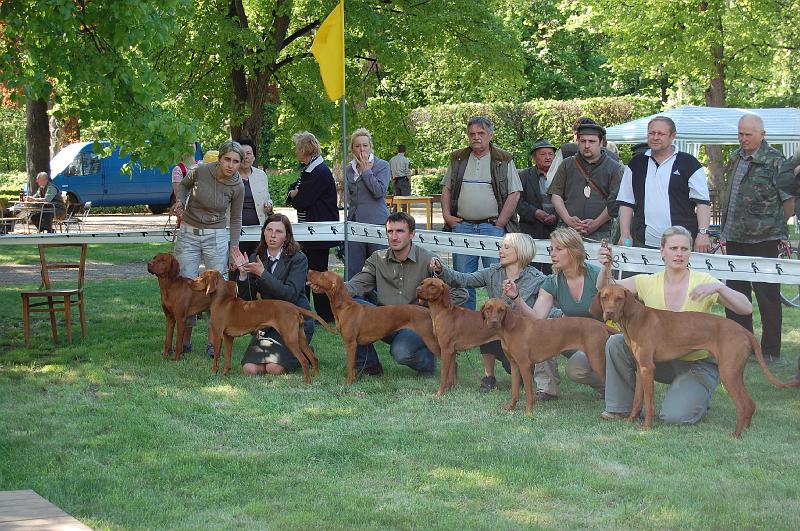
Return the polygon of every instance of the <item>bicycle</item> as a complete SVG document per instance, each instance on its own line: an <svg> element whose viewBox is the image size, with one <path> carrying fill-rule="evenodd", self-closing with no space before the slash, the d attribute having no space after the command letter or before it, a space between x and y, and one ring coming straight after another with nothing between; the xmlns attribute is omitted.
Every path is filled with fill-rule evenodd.
<svg viewBox="0 0 800 531"><path fill-rule="evenodd" d="M721 229L714 227L716 228L710 228L707 233L710 241L710 254L726 254L726 246L725 241L721 239Z"/></svg>
<svg viewBox="0 0 800 531"><path fill-rule="evenodd" d="M800 285L788 285L782 287L780 295L781 300L784 305L789 307L800 308ZM791 242L787 241L782 241L779 245L779 250L778 259L791 259L795 260L800 259L798 252L798 248L791 245Z"/></svg>

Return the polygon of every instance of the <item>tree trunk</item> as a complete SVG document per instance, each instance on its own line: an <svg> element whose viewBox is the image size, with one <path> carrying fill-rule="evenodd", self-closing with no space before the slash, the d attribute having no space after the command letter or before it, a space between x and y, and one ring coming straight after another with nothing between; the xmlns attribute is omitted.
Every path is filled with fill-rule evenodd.
<svg viewBox="0 0 800 531"><path fill-rule="evenodd" d="M37 189L36 180L37 173L44 171L49 173L50 149L50 133L47 109L47 100L40 98L35 100L28 98L26 102L26 168L28 176L28 188L32 193Z"/></svg>
<svg viewBox="0 0 800 531"><path fill-rule="evenodd" d="M717 11L715 19L716 41L710 48L710 52L713 68L709 85L705 92L705 102L708 107L725 107L726 101L726 84L724 37L724 29L721 11ZM717 145L706 145L706 151L708 158L708 165L710 186L718 198L725 185L723 171L722 148ZM708 6L704 1L700 10L707 10ZM719 205L712 205L712 218L715 208L719 208Z"/></svg>

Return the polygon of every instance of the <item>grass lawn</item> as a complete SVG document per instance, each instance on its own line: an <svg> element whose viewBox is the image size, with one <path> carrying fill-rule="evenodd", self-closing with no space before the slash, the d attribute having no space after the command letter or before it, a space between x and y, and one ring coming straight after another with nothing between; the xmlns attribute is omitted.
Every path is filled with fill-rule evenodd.
<svg viewBox="0 0 800 531"><path fill-rule="evenodd" d="M561 400L537 404L533 417L500 411L509 394L510 376L499 374L499 390L484 396L476 391L482 367L476 351L459 356L460 386L439 400L432 396L439 380L419 377L391 360L384 346L378 349L387 374L378 379L362 378L351 387L345 386L345 359L340 338L319 329L314 339L322 374L308 387L299 373L282 377L245 377L236 370L247 339L235 341L234 371L227 377L211 375L211 362L204 356L205 326L196 328L193 353L177 363L160 359L163 325L156 280L148 279L95 281L88 284L88 337L69 346L51 344L47 318L36 320L31 349L23 348L18 290L35 286L0 286L0 295L6 302L0 310L0 490L32 489L93 528L131 529L200 528L272 529L429 528L754 528L797 529L800 525L800 392L772 388L756 364L749 364L745 381L758 406L752 426L738 442L728 436L735 424L734 408L723 387L717 389L709 415L698 426L686 428L662 426L643 432L624 422L604 422L598 417L604 406L589 390L563 379ZM793 375L800 347L800 309L784 310L784 356L790 362L773 370L781 380ZM88 254L94 261L103 252L110 263L148 259L158 248L119 249L103 246ZM9 259L37 261L18 250ZM665 386L657 385L659 402Z"/></svg>

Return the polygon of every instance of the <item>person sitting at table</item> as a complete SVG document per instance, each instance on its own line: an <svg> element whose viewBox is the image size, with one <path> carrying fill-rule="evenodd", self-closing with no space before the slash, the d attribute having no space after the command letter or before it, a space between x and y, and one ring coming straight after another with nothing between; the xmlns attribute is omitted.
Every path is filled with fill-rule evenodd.
<svg viewBox="0 0 800 531"><path fill-rule="evenodd" d="M54 233L52 223L54 218L63 218L66 214L66 205L60 192L46 172L38 172L36 180L39 189L31 196L26 196L23 200L27 203L49 203L53 205L51 210L42 205L41 209L32 211L30 215L30 223L38 227L39 232L43 232Z"/></svg>

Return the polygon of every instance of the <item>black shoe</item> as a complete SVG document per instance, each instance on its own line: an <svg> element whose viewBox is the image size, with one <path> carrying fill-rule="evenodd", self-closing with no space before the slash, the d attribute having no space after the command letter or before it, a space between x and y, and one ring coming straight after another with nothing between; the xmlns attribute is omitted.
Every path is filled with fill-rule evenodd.
<svg viewBox="0 0 800 531"><path fill-rule="evenodd" d="M214 358L215 350L214 346L211 344L207 344L206 351L208 357L213 359Z"/></svg>
<svg viewBox="0 0 800 531"><path fill-rule="evenodd" d="M483 393L487 393L492 391L496 386L496 378L493 376L486 376L481 379L481 384L479 388L479 392Z"/></svg>
<svg viewBox="0 0 800 531"><path fill-rule="evenodd" d="M360 372L368 376L377 377L382 376L384 372L382 365L379 363L366 367L360 370Z"/></svg>
<svg viewBox="0 0 800 531"><path fill-rule="evenodd" d="M535 397L537 401L547 401L556 400L559 398L557 395L553 395L543 391L538 391L535 393Z"/></svg>

